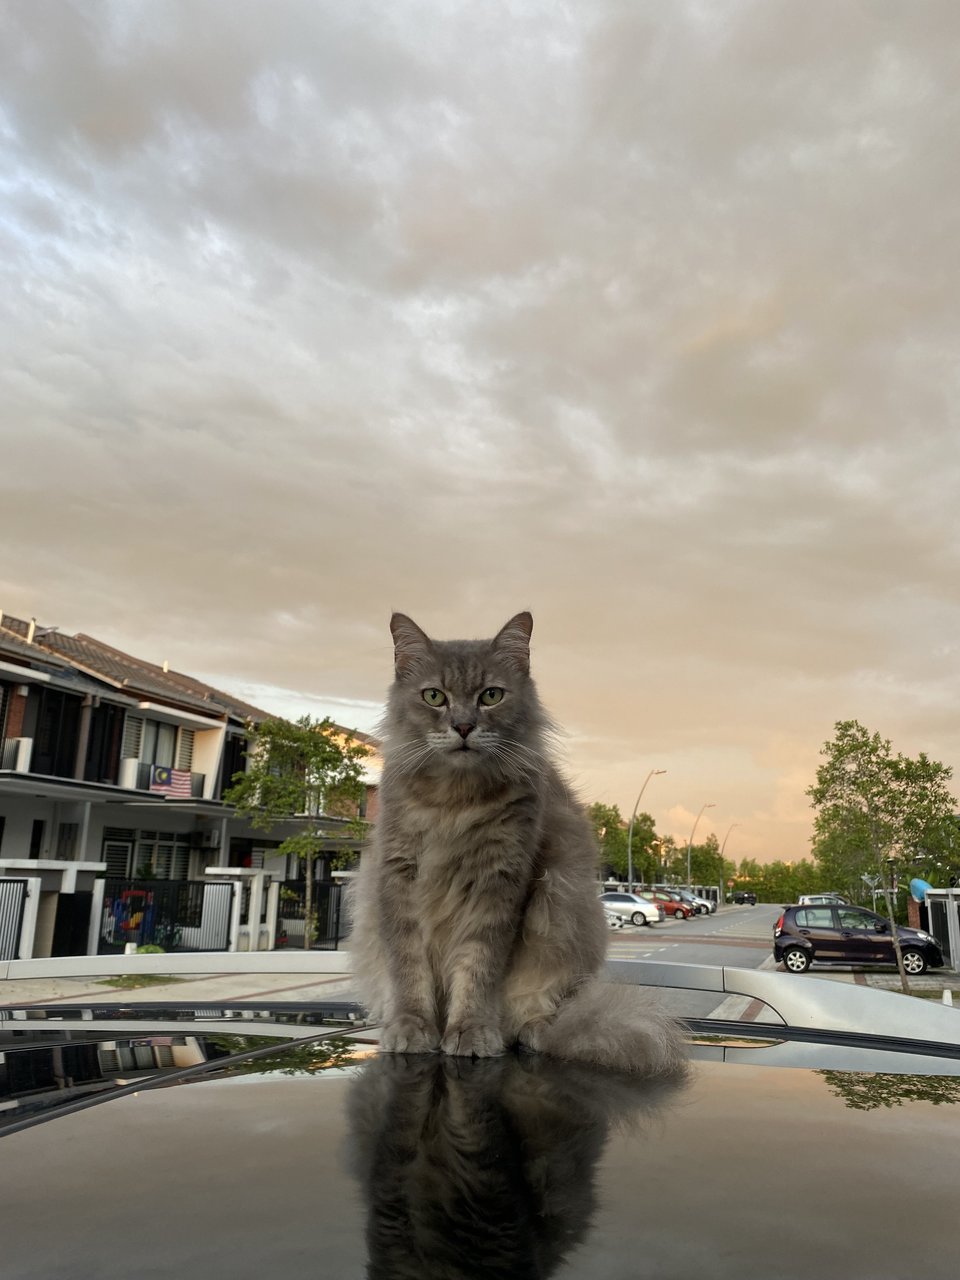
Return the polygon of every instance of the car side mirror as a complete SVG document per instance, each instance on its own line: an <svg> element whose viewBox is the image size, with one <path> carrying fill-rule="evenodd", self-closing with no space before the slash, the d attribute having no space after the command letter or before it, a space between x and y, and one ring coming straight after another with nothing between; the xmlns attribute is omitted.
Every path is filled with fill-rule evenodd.
<svg viewBox="0 0 960 1280"><path fill-rule="evenodd" d="M875 927L875 932L882 934L889 932L889 928L887 923L883 921L878 921Z"/></svg>

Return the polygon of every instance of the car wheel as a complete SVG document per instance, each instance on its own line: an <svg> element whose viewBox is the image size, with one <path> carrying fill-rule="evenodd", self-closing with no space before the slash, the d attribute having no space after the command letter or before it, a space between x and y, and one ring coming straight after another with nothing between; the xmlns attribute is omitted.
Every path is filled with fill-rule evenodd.
<svg viewBox="0 0 960 1280"><path fill-rule="evenodd" d="M926 971L928 966L926 958L921 951L909 948L902 951L903 965L906 972L914 977L922 974Z"/></svg>
<svg viewBox="0 0 960 1280"><path fill-rule="evenodd" d="M647 923L647 919L643 912L638 911L634 911L630 917L631 923L637 926L643 925Z"/></svg>
<svg viewBox="0 0 960 1280"><path fill-rule="evenodd" d="M793 946L786 949L783 954L783 962L788 971L796 973L802 973L808 970L811 962L808 953L801 947Z"/></svg>

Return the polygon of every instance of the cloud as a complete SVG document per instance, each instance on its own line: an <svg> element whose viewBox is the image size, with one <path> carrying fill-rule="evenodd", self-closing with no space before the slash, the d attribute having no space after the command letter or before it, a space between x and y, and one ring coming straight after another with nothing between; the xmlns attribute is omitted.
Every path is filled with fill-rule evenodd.
<svg viewBox="0 0 960 1280"><path fill-rule="evenodd" d="M951 764L960 758L957 673L949 638L958 632L956 176L943 147L960 102L952 54L959 20L952 4L839 6L827 26L785 3L481 6L215 2L35 4L14 0L0 15L1 270L4 608L96 634L239 688L257 684L365 706L379 700L391 670L386 618L399 606L439 635L492 633L517 607L534 609L537 673L553 713L570 729L569 764L582 789L630 809L637 778L669 759L657 820L713 798L718 830L736 821L739 855L802 854L810 831L802 780L835 719L852 715Z"/></svg>

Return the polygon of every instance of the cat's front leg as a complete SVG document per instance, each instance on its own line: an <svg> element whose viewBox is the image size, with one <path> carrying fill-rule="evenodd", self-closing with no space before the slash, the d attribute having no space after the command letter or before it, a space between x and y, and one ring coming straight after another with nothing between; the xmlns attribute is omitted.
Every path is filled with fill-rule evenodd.
<svg viewBox="0 0 960 1280"><path fill-rule="evenodd" d="M504 978L516 937L527 873L522 849L507 845L489 848L487 867L474 868L476 887L471 901L469 926L452 951L447 979L448 1011L441 1047L444 1053L459 1056L486 1057L496 1056L506 1051L504 1016Z"/></svg>
<svg viewBox="0 0 960 1280"><path fill-rule="evenodd" d="M390 991L385 1025L380 1038L380 1050L387 1053L420 1053L438 1051L441 1039L437 1018L437 993L418 918L415 867L405 857L390 858L389 845L385 852L379 887L381 937Z"/></svg>

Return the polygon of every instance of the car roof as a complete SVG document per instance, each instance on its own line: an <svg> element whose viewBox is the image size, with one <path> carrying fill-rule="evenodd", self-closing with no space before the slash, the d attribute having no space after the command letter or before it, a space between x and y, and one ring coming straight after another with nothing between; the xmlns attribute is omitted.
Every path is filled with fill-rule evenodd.
<svg viewBox="0 0 960 1280"><path fill-rule="evenodd" d="M415 1262L423 1275L534 1274L583 1279L634 1273L638 1256L655 1275L692 1275L702 1268L704 1238L710 1240L710 1275L721 1280L769 1272L771 1257L798 1258L809 1246L810 1221L830 1244L830 1274L862 1275L862 1257L883 1252L885 1275L914 1274L918 1242L906 1223L922 1222L924 1280L952 1275L955 1228L955 1152L960 1139L960 1061L895 1053L756 1033L745 1023L738 1033L693 1044L691 1073L669 1081L624 1077L535 1055L475 1061L434 1055L379 1056L373 1044L359 1042L338 1058L293 1029L179 1072L118 1085L107 1101L92 1093L47 1122L35 1122L5 1135L0 1190L8 1219L18 1225L4 1244L4 1280L67 1273L126 1280L149 1263L150 1277L173 1280L202 1267L210 1280L301 1271L305 1258L320 1259L326 1275L397 1274ZM121 1036L110 1021L91 1022L83 1041L30 1024L19 1048L5 1032L7 1057L81 1047L199 1052L189 1020L173 1036L168 1024ZM636 1187L647 1183L652 1169L682 1190L697 1232L672 1233L636 1210ZM783 1151L804 1170L804 1214L783 1217ZM891 1149L900 1169L923 1168L923 1177L877 1177L877 1167ZM736 1167L739 1215L717 1188ZM117 1176L119 1162L138 1152L135 1176ZM234 1047L228 1030L214 1034L220 1049ZM467 1140L472 1161L453 1159Z"/></svg>

